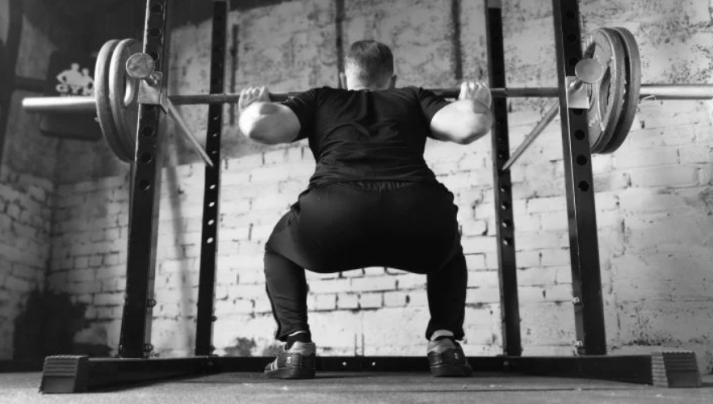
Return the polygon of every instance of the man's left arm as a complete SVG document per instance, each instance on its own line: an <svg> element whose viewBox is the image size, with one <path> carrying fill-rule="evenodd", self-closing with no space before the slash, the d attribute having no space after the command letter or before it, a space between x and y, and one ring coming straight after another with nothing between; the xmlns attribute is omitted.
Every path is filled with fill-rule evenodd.
<svg viewBox="0 0 713 404"><path fill-rule="evenodd" d="M262 87L242 90L238 105L240 113L239 122L240 130L249 138L258 142L271 145L294 142L300 133L301 126L298 118L291 108L281 104L270 102L267 87Z"/></svg>

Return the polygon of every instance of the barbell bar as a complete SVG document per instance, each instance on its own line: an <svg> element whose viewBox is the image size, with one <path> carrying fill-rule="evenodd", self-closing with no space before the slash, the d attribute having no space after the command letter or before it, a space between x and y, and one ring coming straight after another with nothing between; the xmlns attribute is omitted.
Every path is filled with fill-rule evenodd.
<svg viewBox="0 0 713 404"><path fill-rule="evenodd" d="M713 99L713 85L709 84L641 84L641 98L661 100L702 100ZM492 88L491 93L494 98L555 98L559 96L559 89L555 87L533 87L529 88ZM240 99L240 94L209 94L205 95L173 95L168 98L176 105L190 105L236 103ZM456 99L460 92L460 88L435 88L429 90L444 98ZM281 102L301 94L300 92L289 92L287 93L270 93L270 99L274 102Z"/></svg>
<svg viewBox="0 0 713 404"><path fill-rule="evenodd" d="M569 107L587 110L590 132L589 140L592 153L610 153L615 151L625 140L634 118L638 102L643 99L668 100L713 100L713 84L640 84L641 76L639 52L634 36L624 28L602 28L595 31L585 49L584 57L575 67L576 77L567 77L567 103ZM129 163L134 160L135 133L124 133L126 128L135 124L138 118L136 107L138 102L160 105L168 114L173 116L198 153L209 166L214 165L178 114L175 105L232 104L239 102L240 94L160 95L160 73L154 72L153 58L144 54L113 51L112 43L132 44L132 40L108 42L103 48L97 61L96 77L107 78L96 83L97 91L103 89L101 97L57 97L25 98L21 104L26 111L36 113L96 113L105 138L118 158ZM530 88L492 88L491 93L494 98L555 98L560 96L560 89L555 87L534 87ZM508 169L556 115L551 109L546 119L541 121L508 163ZM436 88L430 90L447 99L457 99L460 88ZM598 79L588 81L577 71L580 66L597 67ZM270 93L270 101L281 102L299 95L301 92ZM134 99L142 79L145 96ZM125 64L126 69L108 69L119 64Z"/></svg>
<svg viewBox="0 0 713 404"><path fill-rule="evenodd" d="M96 100L92 97L78 96L80 97L32 97L24 98L22 102L23 109L30 113L90 113L96 111ZM187 95L169 95L168 99L175 105L229 104L238 102L240 97L239 93L233 94L209 94ZM493 97L526 98L543 97L547 98L558 97L559 88L513 88L509 89L495 88L491 90ZM300 95L302 92L288 92L286 93L269 93L270 100L274 102L282 102ZM441 88L430 90L445 98L457 98L460 92L460 88Z"/></svg>
<svg viewBox="0 0 713 404"><path fill-rule="evenodd" d="M96 103L93 97L81 96L77 97L27 97L22 100L22 108L29 113L91 113L96 111ZM709 84L641 84L640 99L667 100L704 100L713 99L713 85ZM559 94L559 88L541 87L531 88L491 88L491 95L496 98L556 98ZM195 105L237 103L241 94L200 94L198 95L169 95L169 100L175 105ZM437 88L429 90L445 98L457 98L461 88ZM288 92L286 93L270 93L270 100L274 102L282 102L301 94L301 92Z"/></svg>

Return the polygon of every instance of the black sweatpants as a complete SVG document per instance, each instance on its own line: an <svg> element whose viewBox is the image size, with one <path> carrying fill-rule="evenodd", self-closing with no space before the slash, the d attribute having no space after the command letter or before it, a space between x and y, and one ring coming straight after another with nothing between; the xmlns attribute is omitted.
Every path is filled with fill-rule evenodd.
<svg viewBox="0 0 713 404"><path fill-rule="evenodd" d="M275 339L286 341L288 335L299 330L308 331L307 298L308 288L305 275L305 268L318 273L330 273L375 266L383 266L427 275L427 293L431 318L426 331L427 340L438 329L451 330L457 339L462 339L467 281L467 269L461 245L453 196L442 184L411 183L387 181L347 182L316 187L303 192L287 214L276 225L267 243L264 261L267 289L278 328Z"/></svg>

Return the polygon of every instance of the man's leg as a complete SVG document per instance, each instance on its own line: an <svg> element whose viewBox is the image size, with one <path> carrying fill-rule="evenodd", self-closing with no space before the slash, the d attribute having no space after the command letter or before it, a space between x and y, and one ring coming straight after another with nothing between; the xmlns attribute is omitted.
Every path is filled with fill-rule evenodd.
<svg viewBox="0 0 713 404"><path fill-rule="evenodd" d="M281 255L271 250L268 243L264 257L267 293L270 300L274 317L278 325L275 338L287 343L284 349L278 353L277 358L265 367L265 374L270 378L291 379L313 378L315 374L316 346L312 343L307 320L307 298L308 288L305 275L305 269Z"/></svg>
<svg viewBox="0 0 713 404"><path fill-rule="evenodd" d="M364 256L357 253L345 260L345 252L354 250L354 244L349 238L354 236L359 220L348 213L357 212L360 198L351 191L346 193L336 188L326 187L321 189L303 192L298 201L277 224L266 245L264 260L267 292L271 302L273 314L278 326L275 338L286 343L285 349L279 352L276 359L266 367L265 372L268 377L288 379L314 377L316 346L312 343L307 319L308 315L307 304L308 287L305 274L305 268L322 273L339 271L363 267L358 261Z"/></svg>
<svg viewBox="0 0 713 404"><path fill-rule="evenodd" d="M431 317L425 335L429 341L427 351L432 376L470 376L472 369L458 341L464 338L463 324L464 320L467 283L467 269L457 222L457 206L453 204L454 196L444 188L422 186L424 187L406 187L391 194L387 201L386 216L382 219L392 229L391 240L400 240L384 243L390 247L389 255L401 268L417 273L421 267L427 275L427 293Z"/></svg>
<svg viewBox="0 0 713 404"><path fill-rule="evenodd" d="M275 338L280 341L286 342L289 335L301 331L309 332L307 309L307 301L308 287L305 274L305 269L284 257L268 249L267 248L264 258L267 294L271 302L273 314L278 326Z"/></svg>
<svg viewBox="0 0 713 404"><path fill-rule="evenodd" d="M367 254L356 254L350 258L347 252L364 251L350 240L358 230L359 218L354 218L348 213L359 209L360 197L352 190L345 193L343 189L336 187L326 187L303 192L291 209L276 225L265 247L264 266L267 290L278 327L276 339L289 342L287 337L298 331L309 331L307 320L307 301L308 287L305 274L305 268L321 273L336 272L362 267L357 259Z"/></svg>
<svg viewBox="0 0 713 404"><path fill-rule="evenodd" d="M411 272L427 274L427 293L431 318L425 335L429 340L436 330L450 331L456 339L462 339L464 335L463 328L467 282L467 270L462 248L457 217L458 208L454 203L454 195L441 185L421 184L398 187L384 183L383 197L374 211L378 212L381 231L377 232L377 246L386 246L379 253L380 265L391 266Z"/></svg>
<svg viewBox="0 0 713 404"><path fill-rule="evenodd" d="M427 292L431 317L427 330L426 336L429 341L427 349L427 354L432 375L437 377L450 376L471 376L472 369L458 341L464 338L463 328L467 282L467 270L464 255L459 247L458 253L443 267L436 271L430 272L427 276Z"/></svg>
<svg viewBox="0 0 713 404"><path fill-rule="evenodd" d="M464 321L467 283L467 267L462 250L458 247L458 253L450 259L448 263L437 271L429 272L427 276L427 293L431 318L426 331L426 338L430 340L436 330L452 331L454 339L461 340L464 336L463 325Z"/></svg>

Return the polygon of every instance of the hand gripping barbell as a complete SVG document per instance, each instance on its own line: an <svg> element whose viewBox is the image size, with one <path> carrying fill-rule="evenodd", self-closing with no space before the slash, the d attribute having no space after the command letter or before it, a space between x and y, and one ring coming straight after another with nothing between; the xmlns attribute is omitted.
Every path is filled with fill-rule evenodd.
<svg viewBox="0 0 713 404"><path fill-rule="evenodd" d="M29 112L74 112L83 113L95 111L104 136L112 151L123 161L130 162L134 160L139 104L159 105L174 118L206 164L213 165L198 140L192 135L174 105L189 105L235 103L239 100L240 94L166 95L165 81L160 72L155 72L153 58L140 52L139 42L129 39L121 41L115 40L107 42L99 52L95 72L95 97L56 97L24 98L23 108ZM655 84L641 85L641 71L638 47L632 34L624 28L601 28L592 33L584 51L585 58L577 63L577 76L568 78L568 107L587 110L592 153L612 153L623 143L634 120L639 98L672 99L713 99L713 85L689 84ZM535 88L492 88L491 93L495 98L559 97L559 88ZM556 115L556 105L537 126L518 149L505 167L509 167ZM460 90L456 88L430 89L445 98L457 98ZM298 92L270 93L270 100L280 102L301 94Z"/></svg>

